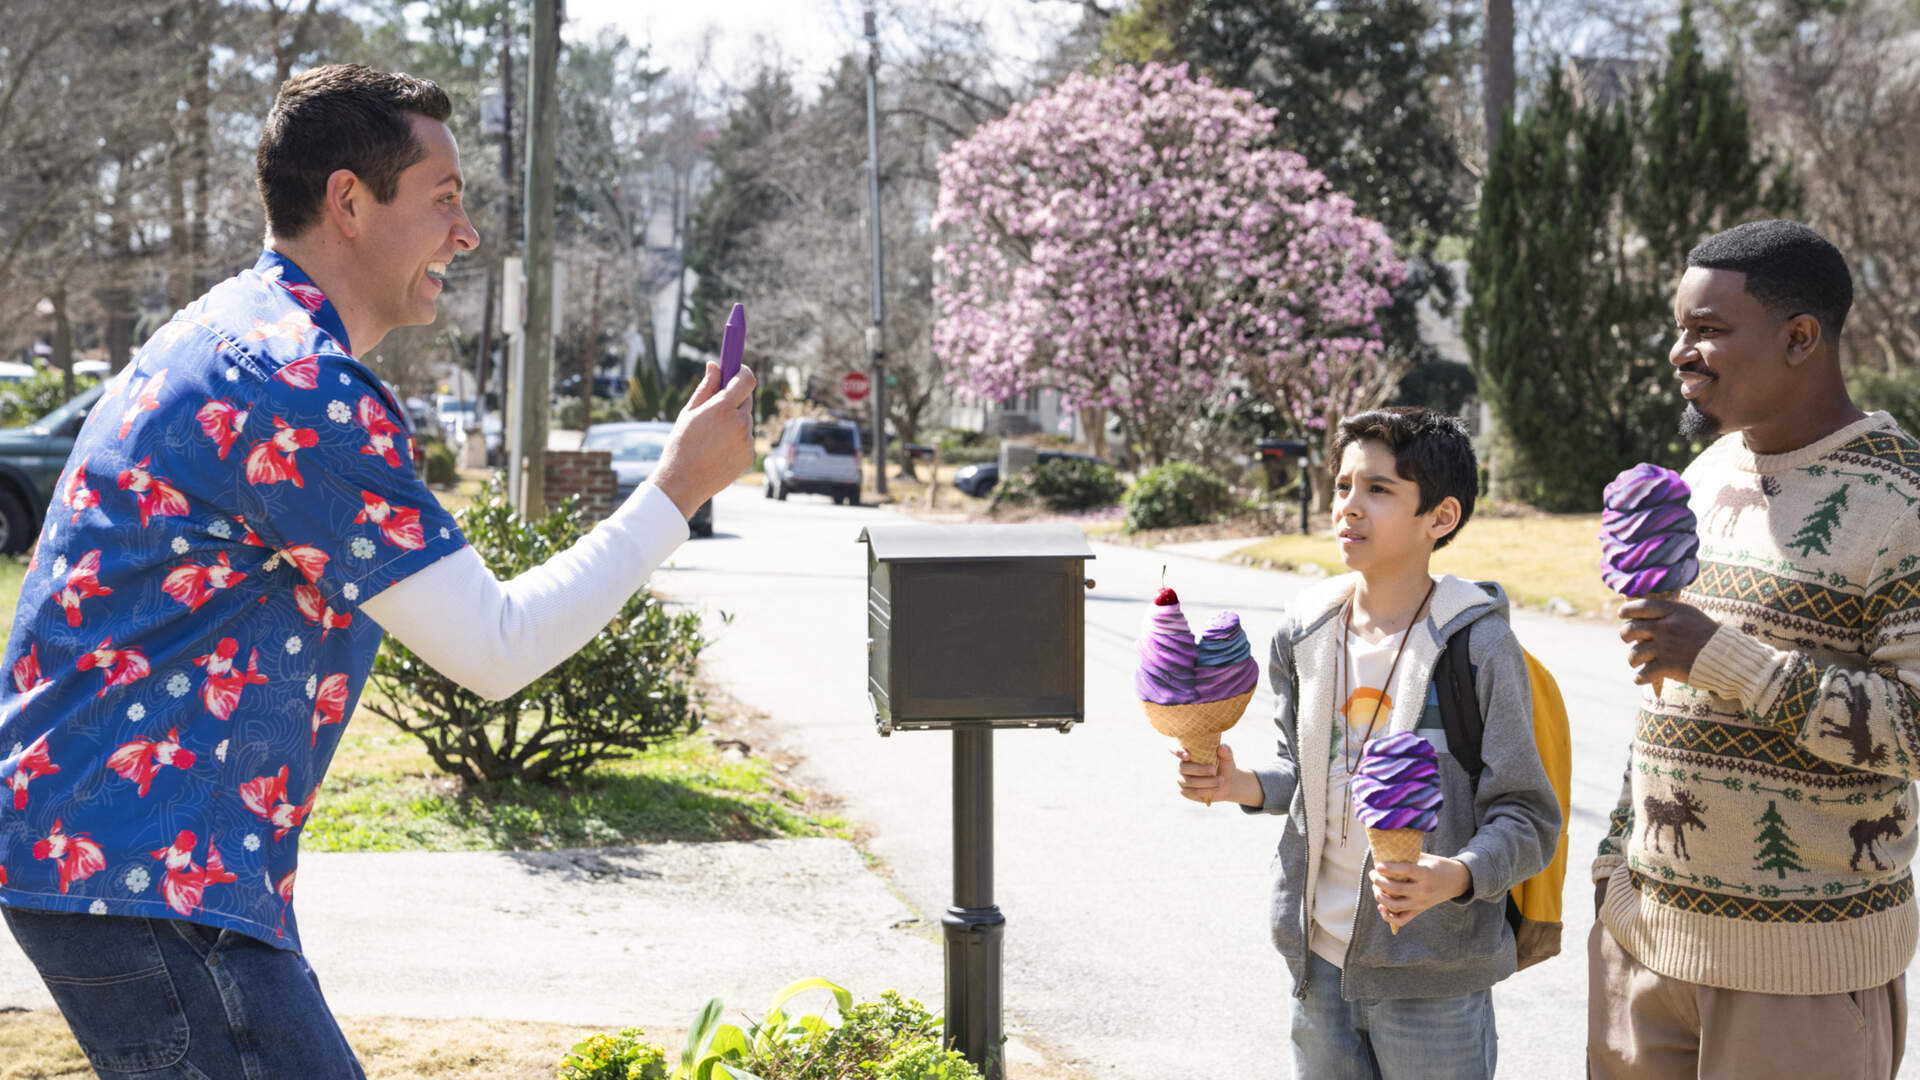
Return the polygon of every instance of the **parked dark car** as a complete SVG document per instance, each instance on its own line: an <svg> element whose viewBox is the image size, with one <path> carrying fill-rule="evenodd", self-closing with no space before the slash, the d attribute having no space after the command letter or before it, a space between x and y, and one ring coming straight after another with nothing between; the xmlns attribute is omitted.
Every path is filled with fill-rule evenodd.
<svg viewBox="0 0 1920 1080"><path fill-rule="evenodd" d="M666 422L621 422L593 425L585 431L582 449L609 450L612 454L612 466L618 478L618 498L623 501L649 476L660 459L674 426ZM713 507L710 499L699 507L689 522L690 532L697 537L711 537L713 533Z"/></svg>
<svg viewBox="0 0 1920 1080"><path fill-rule="evenodd" d="M999 466L997 462L987 462L962 467L956 471L952 482L954 487L966 494L980 498L989 496L999 480ZM1094 456L1060 451L1038 451L1036 465L1062 459L1075 459L1100 464L1102 460Z"/></svg>
<svg viewBox="0 0 1920 1080"><path fill-rule="evenodd" d="M95 384L35 422L19 427L0 429L0 551L10 555L23 552L34 543L77 435L87 416L104 391L104 384Z"/></svg>

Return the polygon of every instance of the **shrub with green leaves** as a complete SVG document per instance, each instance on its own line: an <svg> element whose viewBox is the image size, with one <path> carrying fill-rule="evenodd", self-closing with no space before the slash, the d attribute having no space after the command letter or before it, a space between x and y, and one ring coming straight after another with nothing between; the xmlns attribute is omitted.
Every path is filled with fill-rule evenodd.
<svg viewBox="0 0 1920 1080"><path fill-rule="evenodd" d="M794 982L777 994L766 1017L744 1029L720 1020L724 1008L720 999L711 999L693 1025L672 1080L979 1080L982 1075L964 1056L943 1046L943 1025L924 1006L889 989L878 1001L854 1004L849 991L823 979L811 978ZM813 1013L790 1017L785 1010L791 999L814 989L831 993L839 1020L836 1025Z"/></svg>
<svg viewBox="0 0 1920 1080"><path fill-rule="evenodd" d="M421 740L438 768L472 782L523 781L557 784L570 780L598 761L619 758L697 729L702 721L692 679L703 642L698 611L670 611L644 590L630 598L619 614L580 650L507 699L490 702L436 671L390 636L375 659L371 691L361 705ZM472 504L455 515L467 540L496 575L506 580L542 564L580 539L586 527L577 499L568 499L537 522L521 518L490 483Z"/></svg>
<svg viewBox="0 0 1920 1080"><path fill-rule="evenodd" d="M56 369L44 367L31 377L8 385L0 393L0 426L18 426L27 424L42 417L98 381L89 377L75 377L72 395L67 392L64 373Z"/></svg>
<svg viewBox="0 0 1920 1080"><path fill-rule="evenodd" d="M644 1032L638 1028L627 1028L616 1034L595 1034L577 1044L560 1061L557 1080L669 1080L670 1075L665 1050L660 1045L643 1042Z"/></svg>
<svg viewBox="0 0 1920 1080"><path fill-rule="evenodd" d="M1128 532L1202 524L1213 521L1237 507L1231 491L1224 481L1201 467L1185 462L1175 462L1144 472L1126 498L1125 528Z"/></svg>
<svg viewBox="0 0 1920 1080"><path fill-rule="evenodd" d="M1112 505L1120 499L1126 489L1116 472L1107 464L1077 458L1057 458L997 483L991 498L990 509L996 511L1005 506L1028 506L1037 502L1054 511L1070 512Z"/></svg>
<svg viewBox="0 0 1920 1080"><path fill-rule="evenodd" d="M425 480L431 485L449 487L458 483L459 479L456 456L451 446L443 440L433 439L425 441Z"/></svg>

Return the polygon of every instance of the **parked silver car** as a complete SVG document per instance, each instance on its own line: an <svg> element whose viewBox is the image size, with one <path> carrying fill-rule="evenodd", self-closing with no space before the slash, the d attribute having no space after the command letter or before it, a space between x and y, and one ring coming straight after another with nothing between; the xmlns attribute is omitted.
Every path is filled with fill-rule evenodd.
<svg viewBox="0 0 1920 1080"><path fill-rule="evenodd" d="M666 422L621 422L592 425L584 434L582 449L611 450L611 464L618 478L618 498L623 501L649 476L661 458L674 425ZM711 537L713 533L713 507L710 499L699 507L689 522L691 533L697 537Z"/></svg>
<svg viewBox="0 0 1920 1080"><path fill-rule="evenodd" d="M775 438L764 464L766 498L785 500L790 493L812 493L828 495L838 503L859 505L862 481L860 432L856 425L845 421L818 419L801 419L788 422Z"/></svg>

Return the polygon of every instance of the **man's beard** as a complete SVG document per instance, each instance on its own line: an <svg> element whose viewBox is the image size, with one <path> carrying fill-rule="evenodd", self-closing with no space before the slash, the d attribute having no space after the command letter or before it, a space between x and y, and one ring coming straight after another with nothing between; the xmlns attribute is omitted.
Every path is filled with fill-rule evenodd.
<svg viewBox="0 0 1920 1080"><path fill-rule="evenodd" d="M1696 442L1714 438L1720 434L1720 422L1716 419L1700 410L1689 401L1685 406L1679 421L1679 433L1685 439Z"/></svg>

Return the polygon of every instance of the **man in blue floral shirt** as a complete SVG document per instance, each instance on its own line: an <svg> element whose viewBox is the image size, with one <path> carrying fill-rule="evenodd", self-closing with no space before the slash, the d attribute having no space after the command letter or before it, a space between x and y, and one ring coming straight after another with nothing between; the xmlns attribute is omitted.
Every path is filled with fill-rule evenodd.
<svg viewBox="0 0 1920 1080"><path fill-rule="evenodd" d="M386 630L480 692L502 697L584 643L686 535L686 516L751 462L746 410L750 373L721 391L712 372L682 419L659 476L569 553L505 586L492 578L415 472L404 413L361 360L395 326L431 323L448 262L479 242L465 214L448 98L430 81L341 65L307 72L284 85L261 137L257 168L269 231L259 261L178 313L110 383L79 436L24 581L0 695L0 909L101 1076L346 1077L362 1075L302 958L294 905L298 837Z"/></svg>

